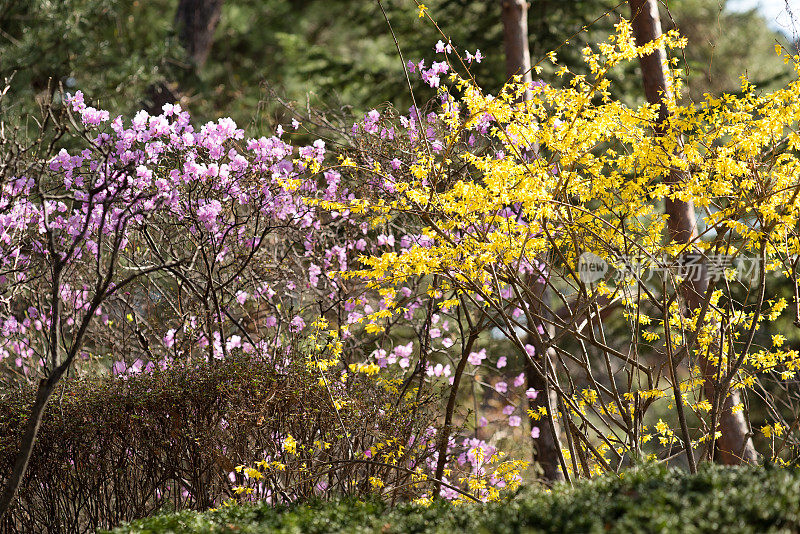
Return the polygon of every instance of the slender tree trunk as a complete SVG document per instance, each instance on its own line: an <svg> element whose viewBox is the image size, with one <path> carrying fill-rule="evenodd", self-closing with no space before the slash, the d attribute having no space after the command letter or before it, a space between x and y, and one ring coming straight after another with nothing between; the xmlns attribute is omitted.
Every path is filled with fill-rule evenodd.
<svg viewBox="0 0 800 534"><path fill-rule="evenodd" d="M547 388L546 379L536 368L530 360L526 360L526 367L525 371L528 387L537 390L539 394L535 400L529 400L530 409L538 412L540 407L544 407L552 417L553 429L542 420L540 426L540 436L533 441L533 458L542 468L544 478L551 481L564 481L564 475L560 470L560 456L558 435L561 431L557 415L557 393L551 388ZM529 45L528 22L527 18L529 5L525 0L501 0L502 8L502 19L504 30L504 41L506 73L508 78L519 74L527 87L522 99L530 100L532 96L531 88L532 76ZM537 294L544 297L546 287L537 281L538 276L533 276L528 278L534 286ZM534 356L540 360L542 369L546 369L546 354L541 350ZM534 309L532 314L539 317L541 310ZM538 304L530 303L533 308L539 308ZM533 344L531 339L526 339L528 343Z"/></svg>
<svg viewBox="0 0 800 534"><path fill-rule="evenodd" d="M506 73L509 79L515 75L521 76L523 81L529 85L525 93L524 100L530 100L532 95L530 85L532 78L529 44L528 21L527 22L529 4L524 0L501 0L502 6L502 19L504 31L504 42Z"/></svg>
<svg viewBox="0 0 800 534"><path fill-rule="evenodd" d="M62 374L58 370L48 378L41 379L35 397L15 461L13 469L0 498L0 520L4 517L11 506L24 477L31 457L47 404Z"/></svg>
<svg viewBox="0 0 800 534"><path fill-rule="evenodd" d="M533 440L534 449L533 458L540 465L545 479L552 481L565 481L565 474L560 470L561 464L561 449L559 437L561 430L558 416L558 394L552 387L548 387L546 377L536 368L528 355L525 371L528 388L532 388L538 392L536 399L529 399L529 408L535 412L541 407L545 408L552 422L552 429L544 416L539 421L540 434L538 438ZM526 342L536 347L536 353L532 358L536 358L540 368L546 371L552 367L549 363L549 355L546 349L534 341L533 336L528 335ZM540 282L538 275L529 276L529 283L540 299L546 298L547 290L546 285ZM541 316L542 311L536 302L531 302L532 316ZM551 338L554 332L549 332Z"/></svg>
<svg viewBox="0 0 800 534"><path fill-rule="evenodd" d="M705 394L712 403L719 395L723 396L719 418L720 437L716 442L715 461L726 464L757 463L757 456L743 412L733 413L732 408L741 402L738 391L723 392L717 391L716 366L702 357L698 363L705 377ZM659 47L651 54L640 58L643 84L648 103L659 105L659 123L656 134L661 135L666 127L668 111L664 100L672 96L672 89L667 72L666 51ZM637 44L641 46L659 37L662 33L657 0L629 0L632 27ZM697 225L695 211L692 200L687 202L667 198L665 208L668 218L668 228L671 240L683 244L688 243L697 237ZM681 287L688 309L695 309L702 305L708 286L707 276L704 268L700 276L690 277ZM667 179L673 188L678 188L689 179L686 172L674 168Z"/></svg>
<svg viewBox="0 0 800 534"><path fill-rule="evenodd" d="M446 408L444 423L439 435L437 448L438 452L437 464L434 477L436 483L435 487L434 498L440 498L441 483L440 482L443 478L447 460L447 452L450 436L452 429L452 419L455 408L458 392L462 376L474 344L478 337L479 331L476 329L470 329L467 340L462 348L462 352L461 357L453 375L453 383L451 387Z"/></svg>

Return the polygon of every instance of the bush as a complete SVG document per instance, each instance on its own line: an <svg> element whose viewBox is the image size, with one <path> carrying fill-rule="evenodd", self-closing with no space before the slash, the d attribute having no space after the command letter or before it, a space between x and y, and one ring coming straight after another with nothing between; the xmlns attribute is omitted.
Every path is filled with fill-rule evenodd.
<svg viewBox="0 0 800 534"><path fill-rule="evenodd" d="M379 532L383 533L438 532L446 533L459 532L690 532L796 532L800 526L800 471L791 469L728 468L704 464L697 475L661 467L649 467L624 473L620 478L607 475L590 481L582 481L572 487L565 484L555 487L552 492L530 489L505 502L456 506L442 501L427 508L408 504L392 508L380 502L347 500L335 502L320 502L288 507L275 507L265 503L252 506L231 506L204 513L188 512L156 516L117 528L115 534L226 532L248 533L259 532Z"/></svg>
<svg viewBox="0 0 800 534"><path fill-rule="evenodd" d="M354 376L347 385L347 407L337 411L332 407L331 394L300 362L281 369L273 363L244 357L197 364L184 363L123 378L88 378L67 380L56 393L48 409L18 499L2 526L10 531L35 532L78 532L110 527L163 510L206 509L236 495L233 488L252 483L235 467L263 461L280 462L283 468L270 470L258 483L257 495L277 503L334 495L368 495L374 490L369 477L391 480L402 488L408 474L367 463L348 463L351 447L360 450L391 438L413 439L419 426L426 421L424 407L406 408L402 402L395 411L383 410L390 393ZM10 472L20 434L35 390L31 387L0 397L0 472ZM294 442L292 455L284 449L287 438Z"/></svg>

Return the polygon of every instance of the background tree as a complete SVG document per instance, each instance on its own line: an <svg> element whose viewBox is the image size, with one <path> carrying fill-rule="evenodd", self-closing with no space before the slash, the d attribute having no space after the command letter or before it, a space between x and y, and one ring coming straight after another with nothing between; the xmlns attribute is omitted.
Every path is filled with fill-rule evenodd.
<svg viewBox="0 0 800 534"><path fill-rule="evenodd" d="M123 3L118 0L68 0L64 2L9 0L0 11L0 77L16 71L9 96L10 112L34 111L33 96L46 90L49 80L66 83L68 91L80 89L96 98L113 114L135 112L151 85L180 82L185 100L181 103L202 121L230 115L238 123L266 132L288 117L285 109L272 99L268 90L304 109L307 99L334 113L331 118L352 112L359 114L388 101L401 110L412 105L385 22L375 3L347 0L333 4L320 0L303 0L292 3L275 0L248 0L225 4L212 0L197 3L162 0ZM692 45L685 51L691 67L688 85L694 98L725 80L725 89L736 89L740 71L747 70L756 81L784 72L782 62L771 53L774 38L785 39L768 28L758 14L730 14L718 1L682 0L669 2L671 20L684 27ZM572 2L537 0L531 3L529 42L533 64L544 68L540 78L557 85L553 64L543 59L546 52L558 48L559 61L573 69L582 69L580 50L586 44L600 41L613 31L613 25L629 13L611 0L583 0ZM460 24L441 25L454 44L480 50L487 60L471 66L475 76L489 91L498 92L506 77L502 22L495 3L460 0L435 0L426 3L439 21L459 20ZM443 37L434 27L421 23L407 0L390 0L384 3L406 58L415 61L432 58L432 44ZM615 95L632 104L644 97L631 68L613 73ZM180 13L196 7L200 30L192 33L202 44L184 40ZM417 87L420 103L435 96L431 88ZM193 49L206 55L205 62L192 59ZM203 65L198 72L191 65Z"/></svg>
<svg viewBox="0 0 800 534"><path fill-rule="evenodd" d="M680 67L686 70L685 96L696 102L702 100L704 93L717 94L724 92L738 93L741 88L740 76L745 73L754 84L763 90L775 89L789 81L793 75L774 52L775 44L789 45L787 37L770 29L765 19L754 9L744 12L732 12L726 9L727 2L696 0L681 0L667 3L669 9L659 2L662 26L668 29L677 28L689 43L680 56Z"/></svg>
<svg viewBox="0 0 800 534"><path fill-rule="evenodd" d="M721 436L716 442L718 453L714 457L725 464L757 463L757 456L743 412L732 409L741 404L738 390L719 390L715 374L715 365L701 358L700 366L704 369L706 384L706 395L718 411ZM640 57L643 84L648 101L659 108L659 123L656 128L655 136L662 136L669 127L668 118L668 102L674 98L668 74L669 61L663 47L648 55ZM669 239L681 244L693 243L698 237L698 226L693 202L667 197L665 201L665 211L668 216ZM637 44L641 47L662 36L660 17L656 0L630 0L631 22ZM708 290L707 274L698 277L688 276L682 288L687 314L701 309ZM691 181L688 172L673 168L669 175L669 184L673 191L679 191ZM695 470L694 461L689 453L691 470ZM689 355L679 352L681 358ZM685 420L681 420L681 426L686 426Z"/></svg>
<svg viewBox="0 0 800 534"><path fill-rule="evenodd" d="M189 67L183 75L178 85L171 84L166 79L148 87L146 107L152 114L158 114L164 104L179 102L182 98L179 85L192 85L191 78L196 76L205 63L212 48L215 33L220 19L223 0L179 0L174 19L174 27L180 42L189 60Z"/></svg>

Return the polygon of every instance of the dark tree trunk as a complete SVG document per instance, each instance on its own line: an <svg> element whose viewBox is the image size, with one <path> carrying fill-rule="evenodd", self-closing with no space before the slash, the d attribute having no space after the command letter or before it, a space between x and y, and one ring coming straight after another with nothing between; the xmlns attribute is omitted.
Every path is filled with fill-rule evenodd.
<svg viewBox="0 0 800 534"><path fill-rule="evenodd" d="M223 0L180 0L175 16L174 24L180 41L193 61L196 67L202 67L207 59L213 43L213 37L219 21Z"/></svg>
<svg viewBox="0 0 800 534"><path fill-rule="evenodd" d="M36 394L15 460L12 472L0 497L0 519L2 519L9 510L22 483L36 442L37 437L47 405L54 391L57 384L68 367L69 363L60 365L49 377L41 379Z"/></svg>
<svg viewBox="0 0 800 534"><path fill-rule="evenodd" d="M204 65L212 48L214 34L220 19L222 5L224 0L180 0L174 18L174 26L181 44L185 49L192 63L191 68L194 73ZM164 104L173 103L180 100L182 91L180 85L174 81L163 81L150 86L143 104L145 109L152 114L160 113Z"/></svg>
<svg viewBox="0 0 800 534"><path fill-rule="evenodd" d="M37 390L36 396L19 448L19 453L16 457L12 473L0 498L0 519L4 516L10 507L20 486L26 472L47 403L52 393L52 389L48 384L48 380L42 379Z"/></svg>
<svg viewBox="0 0 800 534"><path fill-rule="evenodd" d="M565 480L565 474L560 470L561 464L561 447L559 437L561 430L558 415L558 394L553 388L548 386L546 377L538 369L548 371L550 367L549 360L551 356L545 348L529 335L525 341L537 348L534 357L527 356L525 371L527 387L535 389L538 393L536 399L529 399L529 408L535 412L539 412L539 408L543 406L547 411L548 415L539 419L537 423L540 430L539 437L533 440L533 459L540 465L544 479L555 482ZM543 299L547 292L546 286L535 280L530 280L531 287ZM536 303L531 303L532 316L540 316L542 312ZM533 359L535 359L538 367L534 365Z"/></svg>
<svg viewBox="0 0 800 534"><path fill-rule="evenodd" d="M757 456L743 412L733 413L732 408L741 402L738 390L723 392L717 391L716 366L704 358L700 358L699 365L706 378L705 394L711 402L719 395L723 395L719 417L721 436L716 442L715 461L726 464L757 463ZM660 105L657 135L662 134L669 114L664 99L672 97L672 88L667 75L666 51L660 47L649 55L640 58L643 84L648 103ZM637 45L641 46L659 37L662 33L657 0L629 0L632 27ZM697 223L693 203L667 198L665 208L668 218L668 227L671 239L679 243L688 243L697 237ZM703 303L708 286L708 280L704 273L699 277L690 277L682 287L683 296L689 309L695 309ZM674 168L667 179L672 188L679 188L688 178L687 173Z"/></svg>

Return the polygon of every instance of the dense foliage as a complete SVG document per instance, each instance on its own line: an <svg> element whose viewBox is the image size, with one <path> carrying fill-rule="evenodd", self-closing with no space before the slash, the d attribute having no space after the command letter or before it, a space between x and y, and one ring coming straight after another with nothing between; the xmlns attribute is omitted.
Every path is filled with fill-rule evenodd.
<svg viewBox="0 0 800 534"><path fill-rule="evenodd" d="M706 466L695 476L684 471L649 468L629 471L621 478L607 476L578 483L573 487L561 485L548 492L537 490L524 491L508 500L480 506L468 505L456 506L443 502L427 507L406 504L391 509L384 503L355 501L321 502L278 508L264 504L252 506L232 506L200 514L191 512L161 515L117 528L116 534L203 533L295 533L362 533L471 532L494 533L524 532L528 533L567 532L597 533L610 532L642 533L665 532L706 533L762 533L795 532L800 526L800 473L796 470L741 468L737 469Z"/></svg>
<svg viewBox="0 0 800 534"><path fill-rule="evenodd" d="M150 85L164 81L180 83L184 93L181 104L203 121L228 115L254 135L270 132L287 113L270 95L270 90L305 114L307 98L336 124L352 110L362 113L386 103L405 110L412 104L394 41L377 2L309 0L286 2L275 0L250 0L224 3L213 46L203 68L193 70L171 21L178 1L122 2L118 0L9 0L0 12L0 79L14 73L12 112L21 113L35 109L34 100L54 91L61 82L71 91L81 90L114 114L132 114L148 103ZM701 98L704 92L736 91L739 76L745 69L755 83L768 82L782 72L782 63L769 53L775 40L786 42L784 37L770 30L756 13L733 14L726 11L725 2L694 0L669 1L669 12L664 10L665 29L677 25L691 42L684 55L690 70L689 85L693 99ZM545 67L544 80L556 84L555 70L544 59L548 51L558 48L561 60L572 69L581 68L581 47L605 38L619 19L628 16L626 4L605 0L558 1L538 0L531 6L529 26L533 62ZM481 50L487 60L472 67L476 78L489 92L497 92L506 80L499 4L464 0L434 0L426 3L453 44ZM433 25L421 24L406 0L389 0L382 2L406 60L418 61L429 55L434 42L445 38ZM643 99L635 67L631 67L615 75L614 94L633 104ZM418 103L426 102L434 93L418 87Z"/></svg>

